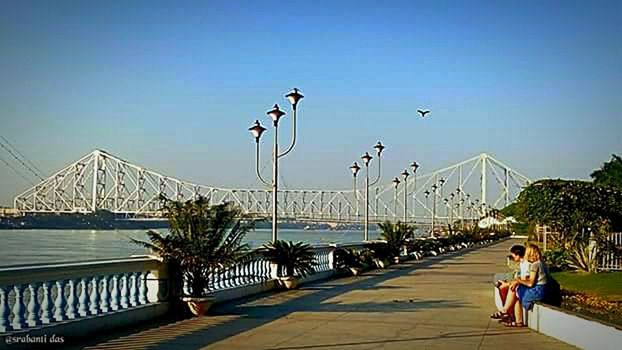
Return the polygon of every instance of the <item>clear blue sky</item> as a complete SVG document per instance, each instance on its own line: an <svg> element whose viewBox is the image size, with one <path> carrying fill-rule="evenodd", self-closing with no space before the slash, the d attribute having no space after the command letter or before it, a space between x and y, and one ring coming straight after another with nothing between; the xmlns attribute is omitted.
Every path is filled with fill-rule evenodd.
<svg viewBox="0 0 622 350"><path fill-rule="evenodd" d="M256 118L268 123L264 112L275 102L286 103L281 95L296 86L307 96L301 104L299 146L281 163L288 187L348 188L351 180L346 167L379 139L386 143L386 173L396 174L416 158L427 171L486 151L531 177L585 178L614 152L622 153L622 1L383 1L203 1L198 2L116 1L0 1L0 132L48 174L98 147L131 161L183 179L211 185L255 187L253 141L246 130ZM0 162L0 204L10 204L13 196L30 186ZM433 110L429 120L417 120L415 111L419 106ZM284 124L283 144L289 139L289 121ZM0 148L0 156L10 161L10 156Z"/></svg>

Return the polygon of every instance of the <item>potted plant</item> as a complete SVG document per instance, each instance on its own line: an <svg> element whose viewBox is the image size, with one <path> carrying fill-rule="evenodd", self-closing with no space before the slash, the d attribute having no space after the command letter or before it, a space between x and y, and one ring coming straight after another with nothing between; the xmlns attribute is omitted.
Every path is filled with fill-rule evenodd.
<svg viewBox="0 0 622 350"><path fill-rule="evenodd" d="M358 276L363 270L363 266L360 255L354 251L350 249L344 248L338 248L335 252L335 265L337 269L342 270L349 270L354 276Z"/></svg>
<svg viewBox="0 0 622 350"><path fill-rule="evenodd" d="M208 294L209 290L208 285L210 273L230 268L248 254L248 246L240 242L253 226L253 221L243 221L241 210L230 203L210 206L207 200L201 197L197 199L179 202L165 200L164 211L169 223L169 234L163 234L156 231L147 231L149 242L133 239L132 241L149 249L169 264L173 286L173 295L186 304L192 313L197 316L205 314L214 301ZM184 283L188 288L183 288Z"/></svg>
<svg viewBox="0 0 622 350"><path fill-rule="evenodd" d="M382 269L386 268L391 265L391 260L395 255L386 242L372 242L367 244L366 243L367 248L372 252L373 256L373 264L377 267Z"/></svg>
<svg viewBox="0 0 622 350"><path fill-rule="evenodd" d="M277 240L264 246L262 253L275 267L277 272L276 276L282 285L288 289L293 289L297 287L300 279L314 272L315 260L314 253L311 246L302 242L294 243L281 240Z"/></svg>
<svg viewBox="0 0 622 350"><path fill-rule="evenodd" d="M403 247L405 246L408 239L413 237L415 228L412 226L401 222L393 223L387 221L378 225L382 231L381 237L386 243L388 251L390 254L388 258L392 260L396 263L400 263L400 253Z"/></svg>

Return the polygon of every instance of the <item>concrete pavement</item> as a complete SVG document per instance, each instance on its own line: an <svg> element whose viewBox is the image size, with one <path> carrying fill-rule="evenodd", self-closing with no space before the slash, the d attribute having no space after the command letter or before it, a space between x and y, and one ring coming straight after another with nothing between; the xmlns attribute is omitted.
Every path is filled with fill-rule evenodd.
<svg viewBox="0 0 622 350"><path fill-rule="evenodd" d="M217 306L212 311L211 316L154 326L135 333L99 342L87 349L263 349L286 350L338 349L497 349L502 348L535 349L573 349L573 347L525 328L509 330L488 317L494 310L491 279L494 272L506 271L504 255L514 242L510 240L453 257L442 257L400 264L389 269L372 271L361 276L331 280L304 286L298 290L274 293Z"/></svg>

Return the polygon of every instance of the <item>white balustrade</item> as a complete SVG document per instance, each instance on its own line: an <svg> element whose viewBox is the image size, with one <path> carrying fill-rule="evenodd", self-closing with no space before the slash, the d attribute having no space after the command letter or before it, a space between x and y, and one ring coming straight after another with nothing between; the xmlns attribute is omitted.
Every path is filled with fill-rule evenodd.
<svg viewBox="0 0 622 350"><path fill-rule="evenodd" d="M25 265L0 268L0 334L53 324L69 320L77 321L87 317L121 311L164 300L163 288L167 282L167 266L158 259L145 256L111 260L93 260L81 262Z"/></svg>
<svg viewBox="0 0 622 350"><path fill-rule="evenodd" d="M29 265L0 268L0 332L2 333L48 325L69 320L78 321L84 318L127 310L151 303L164 300L163 289L167 277L167 266L159 260L152 257L142 256L115 260L95 260L79 262ZM274 277L277 268L259 254L256 258L235 265L227 269L217 268L210 273L206 292L246 286L265 282ZM363 243L328 245L313 248L316 264L314 270L317 273L333 270L335 266L334 253L337 248L344 247L355 251L363 249ZM183 290L189 292L186 281Z"/></svg>

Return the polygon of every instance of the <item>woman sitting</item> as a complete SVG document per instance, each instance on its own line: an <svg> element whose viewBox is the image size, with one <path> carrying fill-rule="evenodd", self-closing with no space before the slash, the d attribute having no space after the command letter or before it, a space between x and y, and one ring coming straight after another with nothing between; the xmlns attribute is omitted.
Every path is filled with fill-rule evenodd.
<svg viewBox="0 0 622 350"><path fill-rule="evenodd" d="M543 300L545 296L545 291L548 280L548 269L542 259L542 255L538 246L534 244L528 244L525 254L526 259L530 262L528 278L517 278L511 283L510 288L511 293L508 296L508 301L502 312L506 312L513 306L515 321L509 320L503 323L509 327L523 327L523 308L530 310L535 302Z"/></svg>

